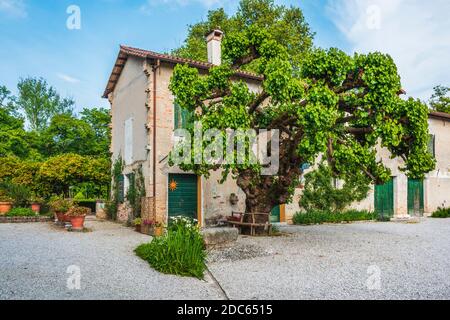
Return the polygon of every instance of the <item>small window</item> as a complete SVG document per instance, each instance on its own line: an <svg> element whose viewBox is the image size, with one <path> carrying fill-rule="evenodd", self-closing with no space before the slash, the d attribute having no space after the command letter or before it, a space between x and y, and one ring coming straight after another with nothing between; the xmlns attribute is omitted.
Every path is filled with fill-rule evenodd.
<svg viewBox="0 0 450 320"><path fill-rule="evenodd" d="M178 104L174 104L174 130L179 129L186 129L192 122L193 124L193 118L192 113L185 109L180 107Z"/></svg>
<svg viewBox="0 0 450 320"><path fill-rule="evenodd" d="M435 156L435 135L433 134L429 134L428 145L428 151L434 158Z"/></svg>

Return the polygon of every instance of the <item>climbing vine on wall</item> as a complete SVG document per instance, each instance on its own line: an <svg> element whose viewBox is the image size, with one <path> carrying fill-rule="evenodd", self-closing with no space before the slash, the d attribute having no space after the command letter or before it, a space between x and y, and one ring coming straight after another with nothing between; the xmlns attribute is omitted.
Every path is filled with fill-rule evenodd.
<svg viewBox="0 0 450 320"><path fill-rule="evenodd" d="M114 162L112 166L111 177L111 196L110 200L107 204L106 209L108 216L111 220L116 220L117 216L118 208L120 202L121 184L123 181L123 174L122 176L123 168L123 161L120 155Z"/></svg>
<svg viewBox="0 0 450 320"><path fill-rule="evenodd" d="M137 169L133 170L133 174L128 176L131 177L128 191L126 197L132 209L132 215L128 218L133 219L141 216L141 199L146 196L144 178L142 170L142 164Z"/></svg>

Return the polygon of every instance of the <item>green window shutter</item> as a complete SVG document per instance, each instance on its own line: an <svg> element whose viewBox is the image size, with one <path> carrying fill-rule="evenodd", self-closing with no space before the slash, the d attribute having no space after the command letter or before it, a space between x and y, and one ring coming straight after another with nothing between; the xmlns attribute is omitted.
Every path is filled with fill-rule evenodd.
<svg viewBox="0 0 450 320"><path fill-rule="evenodd" d="M181 127L181 109L179 105L178 104L174 104L174 130L182 128Z"/></svg>
<svg viewBox="0 0 450 320"><path fill-rule="evenodd" d="M429 153L433 155L434 158L435 156L435 135L433 134L429 134L428 144L427 148Z"/></svg>
<svg viewBox="0 0 450 320"><path fill-rule="evenodd" d="M188 128L191 123L193 123L193 118L192 113L185 109L180 107L179 105L175 103L174 106L174 130L179 129L184 129Z"/></svg>
<svg viewBox="0 0 450 320"><path fill-rule="evenodd" d="M118 181L118 201L123 204L125 196L124 191L124 175L120 175Z"/></svg>

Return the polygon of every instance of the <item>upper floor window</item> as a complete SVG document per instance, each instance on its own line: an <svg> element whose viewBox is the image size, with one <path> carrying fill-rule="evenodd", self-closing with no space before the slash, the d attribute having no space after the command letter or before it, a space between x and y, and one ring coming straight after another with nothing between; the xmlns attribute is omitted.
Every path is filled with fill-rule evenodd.
<svg viewBox="0 0 450 320"><path fill-rule="evenodd" d="M185 109L180 107L178 104L174 104L174 130L179 129L185 129L189 127L189 125L193 123L193 117L192 113Z"/></svg>
<svg viewBox="0 0 450 320"><path fill-rule="evenodd" d="M433 134L429 134L428 145L428 152L430 152L430 155L431 153L434 158L435 156L435 135Z"/></svg>

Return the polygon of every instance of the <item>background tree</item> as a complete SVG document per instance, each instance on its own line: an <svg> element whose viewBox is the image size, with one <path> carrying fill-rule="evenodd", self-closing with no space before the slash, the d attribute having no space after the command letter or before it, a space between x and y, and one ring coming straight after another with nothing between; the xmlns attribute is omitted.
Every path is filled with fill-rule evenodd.
<svg viewBox="0 0 450 320"><path fill-rule="evenodd" d="M12 95L10 90L5 86L1 85L0 88L0 108L7 111L9 114L17 118L20 118L21 116L17 111L15 107L15 97Z"/></svg>
<svg viewBox="0 0 450 320"><path fill-rule="evenodd" d="M386 148L394 155L404 160L401 169L410 177L421 178L434 168L435 161L427 151L428 131L428 109L426 105L415 99L402 100L398 95L403 92L395 63L389 55L378 53L348 55L337 49L317 49L307 55L301 65L297 65L285 42L278 39L269 29L250 24L237 31L228 32L223 42L224 65L211 68L208 76L200 76L198 70L185 65L176 65L170 86L177 104L195 114L196 120L201 122L203 129L216 128L223 131L228 128L235 129L280 129L280 163L278 176L261 176L261 165L254 165L247 161L240 164L208 163L183 165L181 169L188 170L207 176L211 170L223 169L223 176L231 174L246 196L246 211L251 212L269 212L277 205L290 202L302 170L302 164L315 162L318 156L323 154L335 176L339 178L351 172L363 172L372 182L379 183L389 180L391 173L376 157L376 147L380 145ZM263 78L261 91L255 94L242 82L236 82L231 80L236 69L252 63L258 58L257 71Z"/></svg>
<svg viewBox="0 0 450 320"><path fill-rule="evenodd" d="M60 115L56 115L52 118L49 126L41 133L42 147L42 154L49 156L67 153L73 153L81 155L96 155L96 138L94 129L86 122L68 114L62 114Z"/></svg>
<svg viewBox="0 0 450 320"><path fill-rule="evenodd" d="M44 79L31 78L19 81L19 97L13 96L8 88L0 85L0 185L14 185L28 188L36 195L47 198L54 194L64 193L68 197L70 189L72 196L76 194L86 197L107 197L110 180L110 162L109 155L110 133L109 127L110 119L109 110L97 108L83 110L79 115L75 115L72 110L73 101L69 99L62 99ZM35 124L25 129L25 121L23 114L28 121L35 119Z"/></svg>
<svg viewBox="0 0 450 320"><path fill-rule="evenodd" d="M260 28L265 30L272 35L275 40L286 48L290 56L291 61L294 65L298 65L304 57L306 52L312 48L314 35L306 21L301 10L295 7L288 7L281 5L275 5L273 0L241 0L236 14L232 16L228 16L222 8L215 10L209 11L206 21L189 26L187 38L181 47L172 51L172 54L186 58L203 61L207 61L207 48L205 40L205 36L214 29L219 28L227 35L231 35L244 29L253 26L255 30ZM255 70L259 59L255 59L252 63L240 66L250 70Z"/></svg>
<svg viewBox="0 0 450 320"><path fill-rule="evenodd" d="M31 130L41 131L47 127L51 118L57 114L72 114L73 112L74 100L67 98L62 98L51 85L50 87L44 78L27 78L25 79L21 79L18 84L18 96L16 100L16 105L18 108L24 115L29 124Z"/></svg>
<svg viewBox="0 0 450 320"><path fill-rule="evenodd" d="M111 119L110 110L105 108L95 108L89 109L85 108L80 114L82 120L90 125L90 127L94 130L95 136L95 154L109 154L110 143L111 135L111 131L110 127Z"/></svg>
<svg viewBox="0 0 450 320"><path fill-rule="evenodd" d="M30 150L29 145L27 141L27 134L23 128L23 119L16 117L11 114L10 108L6 107L0 106L0 157L5 156L12 155L16 155L23 158L28 156Z"/></svg>
<svg viewBox="0 0 450 320"><path fill-rule="evenodd" d="M447 87L439 85L439 86L434 87L434 92L429 102L431 108L436 111L450 113L450 97L449 95L450 91L450 87Z"/></svg>

